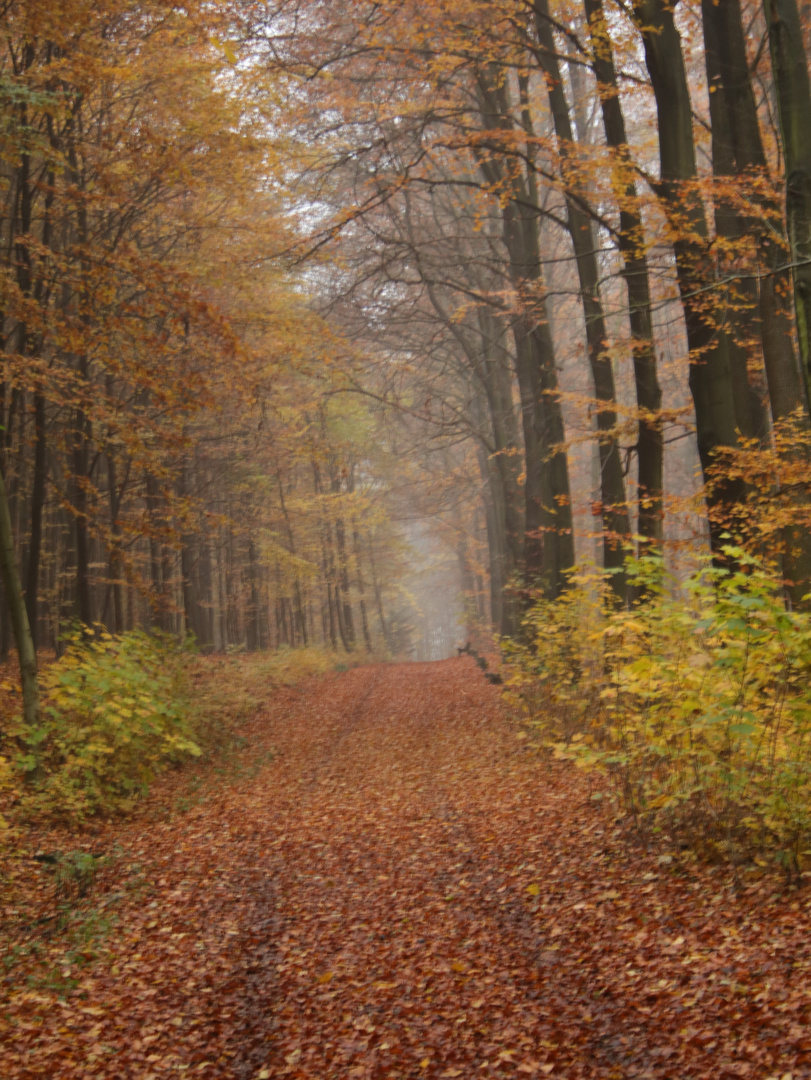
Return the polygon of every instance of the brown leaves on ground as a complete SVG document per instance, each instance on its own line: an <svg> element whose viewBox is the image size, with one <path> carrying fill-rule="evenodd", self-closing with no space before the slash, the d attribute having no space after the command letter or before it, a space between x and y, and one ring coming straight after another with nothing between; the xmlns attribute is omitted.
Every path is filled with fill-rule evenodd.
<svg viewBox="0 0 811 1080"><path fill-rule="evenodd" d="M115 913L105 937L88 933L90 954L83 964L75 930L50 934L34 909L3 912L16 957L9 953L0 1019L6 1078L146 1078L170 1076L312 1080L415 1077L711 1078L811 1077L809 899L803 892L769 896L776 886L736 896L719 870L688 871L629 840L605 808L590 798L588 780L565 763L550 762L532 750L503 716L498 696L467 658L436 664L360 668L278 693L250 728L248 756L272 744L277 757L255 774L209 790L193 807L168 813L171 799L160 791L129 825L106 826L86 843L115 853L86 900L73 902L76 913ZM45 972L59 978L58 950L66 967L61 997ZM40 957L30 951L39 934Z"/></svg>

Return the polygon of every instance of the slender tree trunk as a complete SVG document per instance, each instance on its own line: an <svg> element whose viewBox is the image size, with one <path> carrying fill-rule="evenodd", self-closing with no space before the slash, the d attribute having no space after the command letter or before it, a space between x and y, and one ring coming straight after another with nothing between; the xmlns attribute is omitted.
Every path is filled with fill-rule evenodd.
<svg viewBox="0 0 811 1080"><path fill-rule="evenodd" d="M200 644L205 651L210 652L214 645L213 573L211 551L207 536L203 535L199 539L198 543L197 584L197 592L199 613L198 618L201 631ZM262 649L261 618L258 623L258 629L257 648Z"/></svg>
<svg viewBox="0 0 811 1080"><path fill-rule="evenodd" d="M335 589L336 601L339 617L339 628L346 651L353 651L356 642L353 616L350 599L350 588L343 517L336 511L335 520L335 534L336 568ZM331 456L330 466L331 491L334 496L340 496L341 480L334 461Z"/></svg>
<svg viewBox="0 0 811 1080"><path fill-rule="evenodd" d="M479 472L481 478L489 559L489 588L492 625L498 632L506 636L513 634L515 629L510 619L510 626L505 626L505 618L512 613L505 611L505 588L507 573L507 553L505 493L502 484L502 476L493 461L493 456L484 440L484 429L486 421L483 391L479 390L472 379L471 392L471 409L475 426L482 434L476 443Z"/></svg>
<svg viewBox="0 0 811 1080"><path fill-rule="evenodd" d="M367 653L371 653L373 649L369 627L365 593L365 585L362 568L360 539L357 528L353 528L352 537L355 562L362 630Z"/></svg>
<svg viewBox="0 0 811 1080"><path fill-rule="evenodd" d="M599 272L596 255L598 244L589 220L579 202L573 197L571 185L575 183L568 161L573 143L572 128L551 26L547 0L538 0L536 7L536 28L540 45L539 61L545 74L550 105L567 192L566 199L568 225L572 240L580 287L580 296L584 314L587 348L597 406L596 414L600 468L603 538L603 566L616 571L611 578L612 587L621 601L626 599L623 543L631 537L620 449L617 434L616 396L602 302L599 289Z"/></svg>
<svg viewBox="0 0 811 1080"><path fill-rule="evenodd" d="M122 567L120 558L121 524L119 518L120 507L123 496L123 488L119 491L115 456L112 450L108 450L107 456L108 472L108 498L110 514L111 541L109 551L109 566L113 603L113 633L121 633L124 629Z"/></svg>
<svg viewBox="0 0 811 1080"><path fill-rule="evenodd" d="M218 612L220 645L221 651L226 651L228 643L228 632L227 621L228 599L226 584L226 573L224 568L225 556L224 547L221 535L217 550L217 563L219 606Z"/></svg>
<svg viewBox="0 0 811 1080"><path fill-rule="evenodd" d="M34 469L31 499L31 527L27 561L25 597L29 624L35 649L38 641L38 600L43 528L43 515L46 493L47 461L47 449L45 427L45 397L40 391L34 394L34 414L35 436Z"/></svg>
<svg viewBox="0 0 811 1080"><path fill-rule="evenodd" d="M803 39L803 32L796 0L763 0L777 94L786 176L786 215L791 253L796 319L801 362L808 400L811 401L811 88Z"/></svg>
<svg viewBox="0 0 811 1080"><path fill-rule="evenodd" d="M343 622L347 640L349 644L349 651L353 651L356 644L356 638L353 614L350 597L350 587L344 525L342 517L338 517L336 521L336 544L338 556L340 584L342 599Z"/></svg>
<svg viewBox="0 0 811 1080"><path fill-rule="evenodd" d="M664 447L661 411L662 397L657 374L652 321L648 264L645 254L645 237L635 183L630 173L627 135L609 36L601 0L583 0L590 33L594 70L598 85L606 142L617 157L617 176L615 188L620 208L619 246L623 259L623 276L626 284L637 404L639 410L637 451L638 465L638 534L658 548L663 539L663 517Z"/></svg>
<svg viewBox="0 0 811 1080"><path fill-rule="evenodd" d="M197 599L195 587L196 554L194 534L190 530L189 525L185 523L180 543L180 555L181 585L183 605L183 620L185 633L193 636L199 643L201 636L201 629L199 624ZM181 500L185 500L190 495L190 487L188 475L188 467L184 461L180 468L178 481Z"/></svg>
<svg viewBox="0 0 811 1080"><path fill-rule="evenodd" d="M254 652L260 648L259 625L259 598L257 585L256 562L256 553L254 541L251 537L248 546L248 572L250 595L250 603L246 621L247 647L249 651Z"/></svg>
<svg viewBox="0 0 811 1080"><path fill-rule="evenodd" d="M151 586L150 599L151 620L153 626L163 630L169 629L166 624L168 603L168 598L165 594L165 583L162 578L161 553L161 546L159 538L160 523L159 506L159 494L157 482L151 473L147 473L145 482Z"/></svg>
<svg viewBox="0 0 811 1080"><path fill-rule="evenodd" d="M556 598L565 586L565 571L574 564L574 546L568 469L554 349L545 300L538 230L538 203L534 174L523 175L493 155L479 157L479 166L486 183L495 191L503 192L502 219L504 244L507 251L510 276L519 309L511 320L516 352L516 374L520 392L525 455L525 532L524 555L525 574L529 581L540 580L546 596ZM478 85L482 123L495 142L512 138L509 100L506 85L495 70L481 73Z"/></svg>
<svg viewBox="0 0 811 1080"><path fill-rule="evenodd" d="M299 576L297 574L294 579L295 613L304 647L308 645L308 637ZM281 475L278 471L277 476L280 498L280 505L285 523L290 554L295 558L296 550L292 527L285 500Z"/></svg>
<svg viewBox="0 0 811 1080"><path fill-rule="evenodd" d="M90 437L90 422L81 406L76 412L73 455L74 517L76 568L76 602L78 618L85 628L92 628L95 619L94 615L90 577L90 547L91 541L89 529L90 515L89 510L88 489L90 482L88 457ZM83 382L86 378L86 364L83 363Z"/></svg>
<svg viewBox="0 0 811 1080"><path fill-rule="evenodd" d="M393 653L393 642L390 631L384 612L382 600L382 590L377 571L374 555L374 547L370 536L368 543L369 559L372 576L372 582L378 616L383 637L387 651L391 654Z"/></svg>
<svg viewBox="0 0 811 1080"><path fill-rule="evenodd" d="M0 468L0 572L18 653L23 699L24 720L27 727L32 728L38 724L40 711L36 651L26 608L16 556L10 512L4 476Z"/></svg>

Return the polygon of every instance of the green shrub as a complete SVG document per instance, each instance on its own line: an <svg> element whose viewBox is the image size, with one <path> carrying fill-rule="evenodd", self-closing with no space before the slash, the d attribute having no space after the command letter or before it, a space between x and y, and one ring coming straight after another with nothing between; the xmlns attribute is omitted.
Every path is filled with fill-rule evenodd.
<svg viewBox="0 0 811 1080"><path fill-rule="evenodd" d="M135 630L116 638L105 632L94 635L77 631L71 635L65 655L44 671L42 678L43 702L42 722L36 730L20 730L17 741L25 748L17 757L16 766L27 778L23 806L26 811L78 818L100 811L127 810L160 769L186 756L200 754L188 723L185 657L169 642Z"/></svg>
<svg viewBox="0 0 811 1080"><path fill-rule="evenodd" d="M527 641L508 645L510 693L561 756L572 757L581 765L603 769L614 779L624 804L642 825L686 843L704 855L738 863L768 855L798 872L811 855L811 613L785 611L778 580L743 550L730 546L724 552L735 570L704 565L682 586L667 578L660 558L630 559L627 572L644 599L626 610L612 606L606 576L596 572L575 574L569 590L555 603L537 603L526 617Z"/></svg>

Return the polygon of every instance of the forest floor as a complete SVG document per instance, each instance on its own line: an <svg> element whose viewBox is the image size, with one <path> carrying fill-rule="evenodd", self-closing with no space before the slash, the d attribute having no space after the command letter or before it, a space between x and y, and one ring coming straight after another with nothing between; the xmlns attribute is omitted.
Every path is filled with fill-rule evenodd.
<svg viewBox="0 0 811 1080"><path fill-rule="evenodd" d="M699 867L645 845L594 794L594 780L532 745L469 658L438 663L361 667L274 692L243 730L246 747L215 776L210 764L191 776L183 769L164 780L129 822L100 824L80 837L40 833L31 842L105 853L104 863L91 886L77 860L75 879L57 881L46 863L19 863L14 896L3 899L4 968L0 968L0 1074L6 1079L214 1077L239 1080L457 1077L666 1078L811 1078L811 900L805 891L787 891L773 875L736 893L722 868Z"/></svg>

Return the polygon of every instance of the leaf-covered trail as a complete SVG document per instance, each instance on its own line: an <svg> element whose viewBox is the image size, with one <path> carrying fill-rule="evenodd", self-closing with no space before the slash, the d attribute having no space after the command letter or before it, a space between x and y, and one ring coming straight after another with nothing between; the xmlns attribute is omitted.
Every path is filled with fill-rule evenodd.
<svg viewBox="0 0 811 1080"><path fill-rule="evenodd" d="M183 815L149 826L136 822L116 836L129 856L140 858L151 883L148 898L122 908L109 956L61 1006L38 992L3 1031L8 1076L303 1078L488 1077L727 1077L810 1076L808 898L802 893L773 898L757 893L736 899L720 872L684 872L629 843L607 810L590 798L589 781L566 764L552 763L529 748L503 716L498 694L467 659L436 664L359 668L281 695L261 720L279 756L259 774Z"/></svg>

